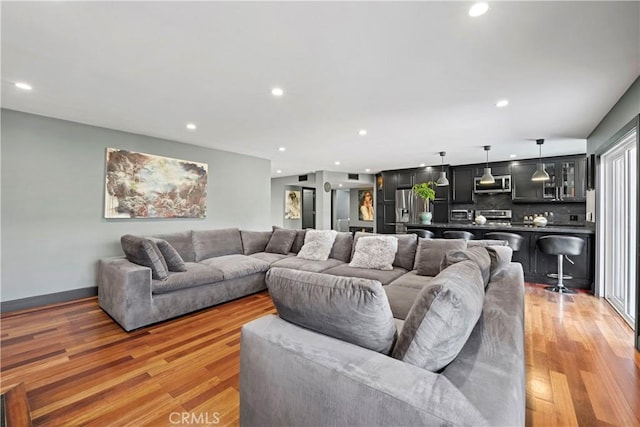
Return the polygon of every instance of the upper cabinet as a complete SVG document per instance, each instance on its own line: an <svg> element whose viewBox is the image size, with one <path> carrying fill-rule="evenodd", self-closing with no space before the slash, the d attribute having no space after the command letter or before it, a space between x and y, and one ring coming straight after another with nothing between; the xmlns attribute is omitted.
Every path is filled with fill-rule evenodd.
<svg viewBox="0 0 640 427"><path fill-rule="evenodd" d="M582 156L573 156L554 159L545 159L545 168L551 179L540 182L531 181L531 177L536 169L536 161L527 161L512 166L512 202L540 203L551 202L584 202L586 198L585 178L586 174L586 158Z"/></svg>
<svg viewBox="0 0 640 427"><path fill-rule="evenodd" d="M453 167L452 179L450 179L450 184L452 187L452 203L474 203L474 185L475 167Z"/></svg>

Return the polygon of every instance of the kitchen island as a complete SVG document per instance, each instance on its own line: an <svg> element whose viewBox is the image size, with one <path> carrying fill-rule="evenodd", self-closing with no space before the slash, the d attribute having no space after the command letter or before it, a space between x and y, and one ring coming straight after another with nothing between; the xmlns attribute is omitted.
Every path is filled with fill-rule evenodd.
<svg viewBox="0 0 640 427"><path fill-rule="evenodd" d="M595 257L594 230L591 226L577 225L548 225L544 227L539 227L527 224L493 224L477 225L470 223L434 223L430 224L407 224L407 229L426 229L434 233L434 238L441 238L444 231L453 230L465 230L473 233L475 239L483 239L488 232L507 232L521 235L524 239L521 249L513 254L513 261L522 263L526 281L536 283L555 284L557 279L547 277L548 273L557 273L557 256L543 254L537 247L537 238L547 235L563 235L579 237L585 239L585 246L581 255L569 258L574 264L565 259L564 264L564 274L574 277L565 281L565 286L593 291Z"/></svg>

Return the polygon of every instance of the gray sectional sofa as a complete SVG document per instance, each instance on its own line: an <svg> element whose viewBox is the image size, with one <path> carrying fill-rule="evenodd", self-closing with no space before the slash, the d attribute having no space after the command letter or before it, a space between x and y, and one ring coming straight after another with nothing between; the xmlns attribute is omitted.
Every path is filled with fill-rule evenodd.
<svg viewBox="0 0 640 427"><path fill-rule="evenodd" d="M478 250L467 250L465 241L442 241L428 249L421 239L413 269L384 285L378 280L331 276L327 272L348 272L343 265L317 273L272 268L267 274L267 283L279 315L269 315L248 323L242 328L240 382L240 421L242 426L417 426L421 425L520 426L525 423L524 283L522 266L492 253L488 268L485 259L475 261ZM370 271L357 276L376 275ZM484 246L486 242L469 243Z"/></svg>

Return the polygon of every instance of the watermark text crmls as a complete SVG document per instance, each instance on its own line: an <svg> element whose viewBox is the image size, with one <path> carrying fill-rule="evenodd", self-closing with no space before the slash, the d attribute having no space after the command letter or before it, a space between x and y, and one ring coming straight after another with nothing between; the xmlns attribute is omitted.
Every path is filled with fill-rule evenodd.
<svg viewBox="0 0 640 427"><path fill-rule="evenodd" d="M215 425L219 424L220 420L220 416L219 412L171 412L169 415L169 422L174 425Z"/></svg>

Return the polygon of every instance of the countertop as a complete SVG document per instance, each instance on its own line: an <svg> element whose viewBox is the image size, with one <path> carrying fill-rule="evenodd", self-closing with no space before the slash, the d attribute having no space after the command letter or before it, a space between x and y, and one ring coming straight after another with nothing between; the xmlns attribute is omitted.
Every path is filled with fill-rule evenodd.
<svg viewBox="0 0 640 427"><path fill-rule="evenodd" d="M550 224L544 227L538 227L533 225L525 224L497 225L478 225L470 223L443 223L421 224L412 224L408 223L406 228L429 228L452 229L476 229L480 230L511 231L542 232L555 233L588 234L595 234L593 227L588 225L556 225Z"/></svg>

